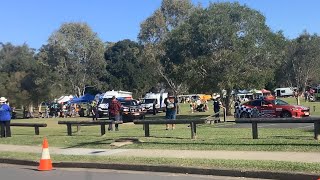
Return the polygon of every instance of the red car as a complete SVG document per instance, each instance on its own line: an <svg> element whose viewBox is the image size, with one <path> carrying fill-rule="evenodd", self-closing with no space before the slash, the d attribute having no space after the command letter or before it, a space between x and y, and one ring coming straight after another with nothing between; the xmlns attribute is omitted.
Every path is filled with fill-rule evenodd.
<svg viewBox="0 0 320 180"><path fill-rule="evenodd" d="M300 118L301 117L308 117L310 114L310 109L306 107L295 105L291 105L284 101L279 99L255 99L257 100L252 100L244 103L239 106L235 107L235 115L234 113L235 118L240 118L261 117L281 117L285 118L292 117Z"/></svg>

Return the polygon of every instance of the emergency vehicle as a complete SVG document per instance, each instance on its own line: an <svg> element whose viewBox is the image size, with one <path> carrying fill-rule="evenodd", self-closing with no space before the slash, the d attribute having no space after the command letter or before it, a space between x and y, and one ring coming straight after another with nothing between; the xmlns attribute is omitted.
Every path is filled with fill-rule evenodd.
<svg viewBox="0 0 320 180"><path fill-rule="evenodd" d="M153 107L155 104L156 112L162 111L166 111L165 110L166 105L165 107L164 99L168 97L168 93L164 92L165 93L146 93L146 94L143 100L142 105L147 112L153 112Z"/></svg>
<svg viewBox="0 0 320 180"><path fill-rule="evenodd" d="M235 118L248 118L253 117L253 113L258 112L258 117L278 117L287 118L292 117L296 118L307 117L310 115L310 109L306 107L295 105L291 105L284 101L279 99L275 99L274 97L267 97L265 98L257 99L246 102L240 105L235 107L235 115L234 113Z"/></svg>
<svg viewBox="0 0 320 180"><path fill-rule="evenodd" d="M117 91L111 90L113 91L107 91L104 95L102 99L99 103L98 108L99 117L107 116L109 115L108 112L109 103L111 102L111 99L114 95L118 100L123 99L132 99L132 92L124 91Z"/></svg>

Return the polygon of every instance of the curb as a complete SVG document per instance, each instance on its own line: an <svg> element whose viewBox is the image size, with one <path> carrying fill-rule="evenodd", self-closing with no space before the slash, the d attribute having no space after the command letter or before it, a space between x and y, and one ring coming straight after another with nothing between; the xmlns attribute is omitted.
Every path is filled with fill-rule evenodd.
<svg viewBox="0 0 320 180"><path fill-rule="evenodd" d="M250 171L230 169L214 168L207 168L185 167L167 166L159 165L161 166L143 165L116 164L89 163L58 162L60 163L53 163L53 167L66 168L81 168L104 169L122 170L141 171L164 172L174 173L193 174L205 175L224 176L254 178L288 180L302 180L300 179L317 180L319 177L319 175L313 174L295 173L283 172L256 171ZM24 160L10 159L0 158L0 163L9 164L21 165L34 166L38 166L39 163L34 161Z"/></svg>

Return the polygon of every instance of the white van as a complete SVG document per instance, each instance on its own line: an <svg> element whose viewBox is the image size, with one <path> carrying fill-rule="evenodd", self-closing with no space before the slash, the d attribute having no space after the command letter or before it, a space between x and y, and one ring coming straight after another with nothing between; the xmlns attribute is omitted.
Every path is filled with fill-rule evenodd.
<svg viewBox="0 0 320 180"><path fill-rule="evenodd" d="M107 91L104 95L102 99L99 103L98 108L99 117L108 116L108 110L109 104L111 100L111 99L114 95L117 99L124 98L128 98L132 99L132 92L124 91L117 91L111 90L113 91Z"/></svg>
<svg viewBox="0 0 320 180"><path fill-rule="evenodd" d="M285 88L276 88L274 91L276 96L279 97L289 97L294 95L294 91L298 89L294 87L287 87Z"/></svg>
<svg viewBox="0 0 320 180"><path fill-rule="evenodd" d="M156 112L160 111L164 111L165 110L165 106L164 99L168 97L168 93L147 93L144 98L141 105L147 112L153 112L153 103L155 103Z"/></svg>

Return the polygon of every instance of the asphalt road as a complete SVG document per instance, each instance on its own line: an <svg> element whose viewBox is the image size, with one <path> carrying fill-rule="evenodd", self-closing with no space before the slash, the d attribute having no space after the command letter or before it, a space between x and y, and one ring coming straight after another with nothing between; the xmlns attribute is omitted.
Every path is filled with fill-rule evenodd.
<svg viewBox="0 0 320 180"><path fill-rule="evenodd" d="M56 169L48 172L44 171L41 172L36 170L36 167L23 166L0 164L0 179L3 180L58 180L56 179L63 180L119 180L258 180L258 179L235 177L209 176L196 175L182 174L166 173L144 172L127 171L109 170L83 169Z"/></svg>

